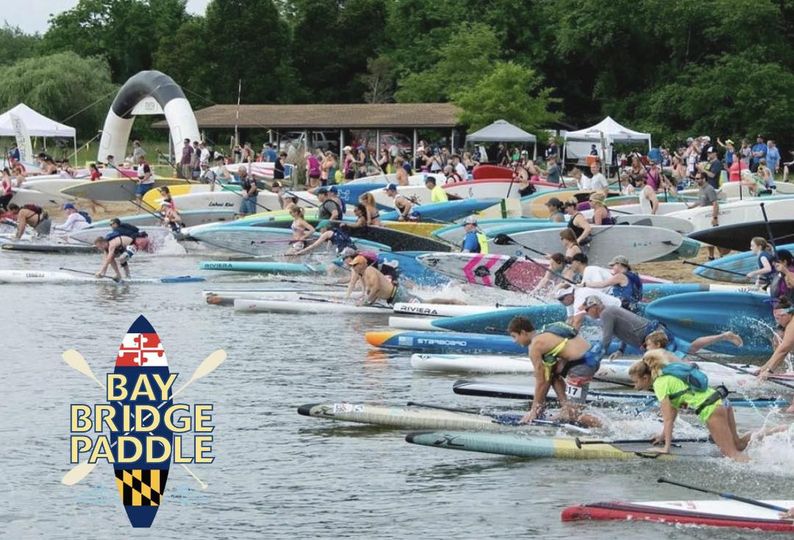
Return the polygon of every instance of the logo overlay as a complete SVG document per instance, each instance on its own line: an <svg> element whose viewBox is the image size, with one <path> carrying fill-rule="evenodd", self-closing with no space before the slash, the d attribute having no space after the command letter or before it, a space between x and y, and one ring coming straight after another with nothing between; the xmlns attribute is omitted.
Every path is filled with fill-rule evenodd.
<svg viewBox="0 0 794 540"><path fill-rule="evenodd" d="M66 363L103 387L108 404L71 404L70 462L75 465L62 479L63 484L74 485L87 476L100 461L113 465L116 486L132 527L150 527L162 502L172 462L181 465L205 489L206 485L187 467L189 463L205 464L214 462L212 454L213 430L212 419L213 405L175 403L174 398L191 384L215 370L226 358L225 351L217 350L201 362L189 380L177 390L173 390L178 374L170 372L166 355L159 336L143 315L137 318L124 336L117 355L113 372L107 374L105 385L96 377L87 362L77 351L69 350L62 355Z"/></svg>

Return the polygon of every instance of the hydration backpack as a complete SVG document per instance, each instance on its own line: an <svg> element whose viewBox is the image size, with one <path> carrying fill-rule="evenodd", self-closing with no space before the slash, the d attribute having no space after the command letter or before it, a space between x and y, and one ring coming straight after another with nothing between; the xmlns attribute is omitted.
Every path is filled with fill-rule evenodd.
<svg viewBox="0 0 794 540"><path fill-rule="evenodd" d="M691 392L698 392L706 390L710 387L707 375L699 369L697 365L692 363L678 362L673 362L666 365L661 371L661 375L669 375L677 378L682 381L687 385L687 389L669 396L670 399L674 399L684 394Z"/></svg>
<svg viewBox="0 0 794 540"><path fill-rule="evenodd" d="M85 211L81 210L77 212L85 219L85 221L89 224L93 223L92 222L92 219L89 213Z"/></svg>

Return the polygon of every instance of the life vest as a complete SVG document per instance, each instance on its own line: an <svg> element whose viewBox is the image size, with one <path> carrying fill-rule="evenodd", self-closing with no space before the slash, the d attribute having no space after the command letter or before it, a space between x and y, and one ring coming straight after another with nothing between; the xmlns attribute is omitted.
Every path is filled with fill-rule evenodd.
<svg viewBox="0 0 794 540"><path fill-rule="evenodd" d="M638 274L628 270L625 274L628 280L626 286L613 285L611 294L621 300L621 307L633 311L637 310L637 305L641 302L643 291L642 281Z"/></svg>
<svg viewBox="0 0 794 540"><path fill-rule="evenodd" d="M549 351L542 355L542 360L547 381L551 378L551 374L554 367L557 364L560 354L567 344L569 340L577 336L578 332L574 327L563 322L555 322L544 326L539 333L550 333L564 339L561 342Z"/></svg>

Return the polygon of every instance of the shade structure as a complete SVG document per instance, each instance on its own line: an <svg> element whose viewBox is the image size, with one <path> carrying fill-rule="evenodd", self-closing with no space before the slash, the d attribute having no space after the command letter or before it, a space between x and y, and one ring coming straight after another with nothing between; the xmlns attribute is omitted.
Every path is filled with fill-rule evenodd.
<svg viewBox="0 0 794 540"><path fill-rule="evenodd" d="M20 118L24 123L30 136L51 137L76 138L76 128L62 124L45 116L24 104L23 102L19 104L0 115L0 136L14 136L15 133L10 115L14 114Z"/></svg>
<svg viewBox="0 0 794 540"><path fill-rule="evenodd" d="M536 143L536 137L520 128L504 120L497 120L491 124L473 133L469 134L466 138L467 142L515 142Z"/></svg>

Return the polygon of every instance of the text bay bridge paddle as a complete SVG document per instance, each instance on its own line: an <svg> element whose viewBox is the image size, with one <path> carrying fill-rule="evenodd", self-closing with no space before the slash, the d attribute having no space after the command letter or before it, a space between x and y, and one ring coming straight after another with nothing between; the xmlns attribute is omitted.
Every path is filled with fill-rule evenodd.
<svg viewBox="0 0 794 540"><path fill-rule="evenodd" d="M406 406L412 406L446 411L481 415L491 417L498 423L509 426L515 426L522 425L520 422L521 416L514 414L500 414L483 412L482 410L448 407L409 401ZM527 424L532 425L555 427L561 427L582 433L591 433L589 429L573 423L563 423L547 420L537 419Z"/></svg>
<svg viewBox="0 0 794 540"><path fill-rule="evenodd" d="M670 480L663 478L659 478L656 482L669 484L704 493L716 495L723 498L740 502L785 513L789 511L789 508L785 508L757 500L729 493L717 491L690 485Z"/></svg>
<svg viewBox="0 0 794 540"><path fill-rule="evenodd" d="M186 389L189 385L214 371L227 358L224 350L216 350L204 359L194 371L189 380L172 394L172 399ZM84 358L78 351L71 349L64 352L62 356L64 360L69 366L95 381L104 389L104 385L99 381ZM61 482L65 485L73 485L78 483L94 470L97 464L85 461L75 466L63 476ZM182 464L192 477L198 481L203 490L208 486L198 478L186 465ZM158 409L169 402L164 400L158 407ZM151 417L151 413L141 421L146 421ZM115 440L111 448L116 444Z"/></svg>
<svg viewBox="0 0 794 540"><path fill-rule="evenodd" d="M507 234L501 233L493 238L494 243L500 245L517 245L527 250L540 255L545 258L547 254L523 244L515 240ZM577 285L577 283L564 276L560 273L553 271L530 258L525 259L541 267L545 270L550 272L557 277L572 285Z"/></svg>

